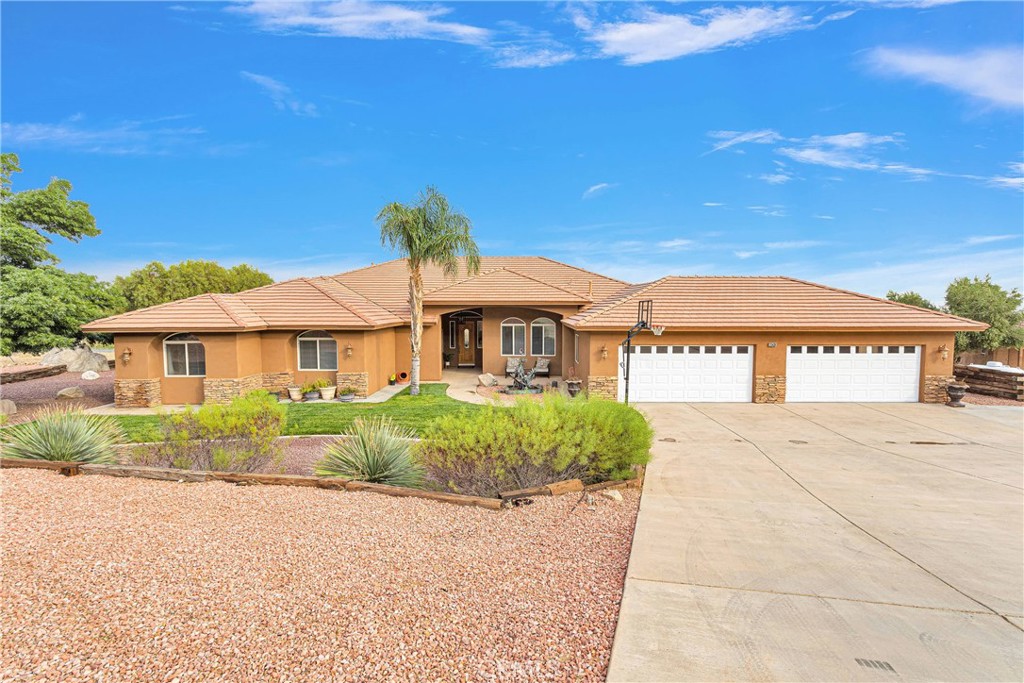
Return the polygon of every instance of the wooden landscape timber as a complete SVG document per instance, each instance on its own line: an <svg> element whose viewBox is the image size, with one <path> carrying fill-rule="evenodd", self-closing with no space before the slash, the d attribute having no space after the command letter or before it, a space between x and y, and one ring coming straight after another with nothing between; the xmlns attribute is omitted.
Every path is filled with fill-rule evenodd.
<svg viewBox="0 0 1024 683"><path fill-rule="evenodd" d="M954 375L959 382L966 383L972 392L1020 401L1024 401L1024 374L1018 374L995 370L968 366L956 365L954 369Z"/></svg>

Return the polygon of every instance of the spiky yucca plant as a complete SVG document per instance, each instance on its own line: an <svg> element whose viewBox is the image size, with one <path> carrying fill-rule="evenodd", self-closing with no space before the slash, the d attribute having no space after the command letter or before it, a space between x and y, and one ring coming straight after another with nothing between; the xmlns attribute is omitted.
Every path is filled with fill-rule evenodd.
<svg viewBox="0 0 1024 683"><path fill-rule="evenodd" d="M315 473L320 476L344 477L362 481L414 488L423 488L423 469L413 456L411 450L413 432L397 425L388 418L382 416L368 419L357 418L345 438L336 440L328 446L324 457L316 466Z"/></svg>
<svg viewBox="0 0 1024 683"><path fill-rule="evenodd" d="M36 415L34 420L5 429L2 439L3 456L41 460L97 463L113 463L116 459L115 445L126 441L125 433L117 422L110 416L87 414L79 410L64 410L48 408Z"/></svg>

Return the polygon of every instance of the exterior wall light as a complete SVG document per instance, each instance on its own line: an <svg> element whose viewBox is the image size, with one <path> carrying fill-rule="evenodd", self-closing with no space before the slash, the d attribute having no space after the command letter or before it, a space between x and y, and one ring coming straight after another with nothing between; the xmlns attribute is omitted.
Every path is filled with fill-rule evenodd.
<svg viewBox="0 0 1024 683"><path fill-rule="evenodd" d="M344 349L346 358L351 358L353 354L353 349L352 345L349 343L347 343Z"/></svg>
<svg viewBox="0 0 1024 683"><path fill-rule="evenodd" d="M608 356L608 350L606 345L602 345L601 349L600 350L600 356L602 360L607 360Z"/></svg>
<svg viewBox="0 0 1024 683"><path fill-rule="evenodd" d="M132 351L131 347L126 347L121 355L121 360L123 365L127 365L130 360L132 355Z"/></svg>
<svg viewBox="0 0 1024 683"><path fill-rule="evenodd" d="M948 345L944 344L939 346L937 350L939 353L943 361L948 360L949 356L949 350Z"/></svg>

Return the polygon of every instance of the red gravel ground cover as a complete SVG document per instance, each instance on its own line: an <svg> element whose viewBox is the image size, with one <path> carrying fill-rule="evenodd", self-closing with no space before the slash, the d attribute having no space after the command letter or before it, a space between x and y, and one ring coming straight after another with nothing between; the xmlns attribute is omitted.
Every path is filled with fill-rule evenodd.
<svg viewBox="0 0 1024 683"><path fill-rule="evenodd" d="M965 403L977 405L1010 406L1024 407L1024 402L1003 398L975 393L971 392L967 392L964 399Z"/></svg>
<svg viewBox="0 0 1024 683"><path fill-rule="evenodd" d="M234 486L219 482L188 484L95 476L65 477L35 470L0 470L3 499L0 576L0 679L44 681L158 681L603 680L608 663L639 496L626 490L623 504L600 499L593 511L571 494L500 512L370 494L287 487Z"/></svg>
<svg viewBox="0 0 1024 683"><path fill-rule="evenodd" d="M113 403L114 399L114 370L99 373L100 377L95 380L83 380L80 373L67 373L39 379L0 385L0 398L9 399L15 402L19 411L9 419L12 424L30 420L33 414L47 405L57 405L63 407L77 407L86 408ZM59 390L76 385L83 390L85 397L81 399L67 399L57 400L56 395Z"/></svg>

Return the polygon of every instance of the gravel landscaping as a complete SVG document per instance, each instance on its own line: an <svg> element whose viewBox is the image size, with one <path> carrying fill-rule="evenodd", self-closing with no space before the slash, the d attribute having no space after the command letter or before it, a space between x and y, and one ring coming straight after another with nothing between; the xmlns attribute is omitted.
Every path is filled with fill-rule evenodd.
<svg viewBox="0 0 1024 683"><path fill-rule="evenodd" d="M11 416L10 423L14 424L30 420L35 412L49 405L55 405L68 408L73 407L87 408L114 403L114 370L99 373L100 377L94 380L83 380L80 373L65 373L55 376L0 385L0 398L9 399L15 402L19 412ZM84 394L84 398L56 400L56 395L59 390L75 386L80 387Z"/></svg>
<svg viewBox="0 0 1024 683"><path fill-rule="evenodd" d="M184 484L93 476L65 477L36 470L2 470L4 521L0 534L0 621L4 626L0 679L54 681L117 680L603 680L608 663L639 496L626 490L622 504L600 498L592 511L575 495L535 499L534 505L498 512L379 495L287 487L235 486L223 483Z"/></svg>
<svg viewBox="0 0 1024 683"><path fill-rule="evenodd" d="M979 394L971 392L967 392L964 398L964 402L976 405L1005 406L1015 406L1020 407L1024 406L1024 402L1018 401L1011 399Z"/></svg>

